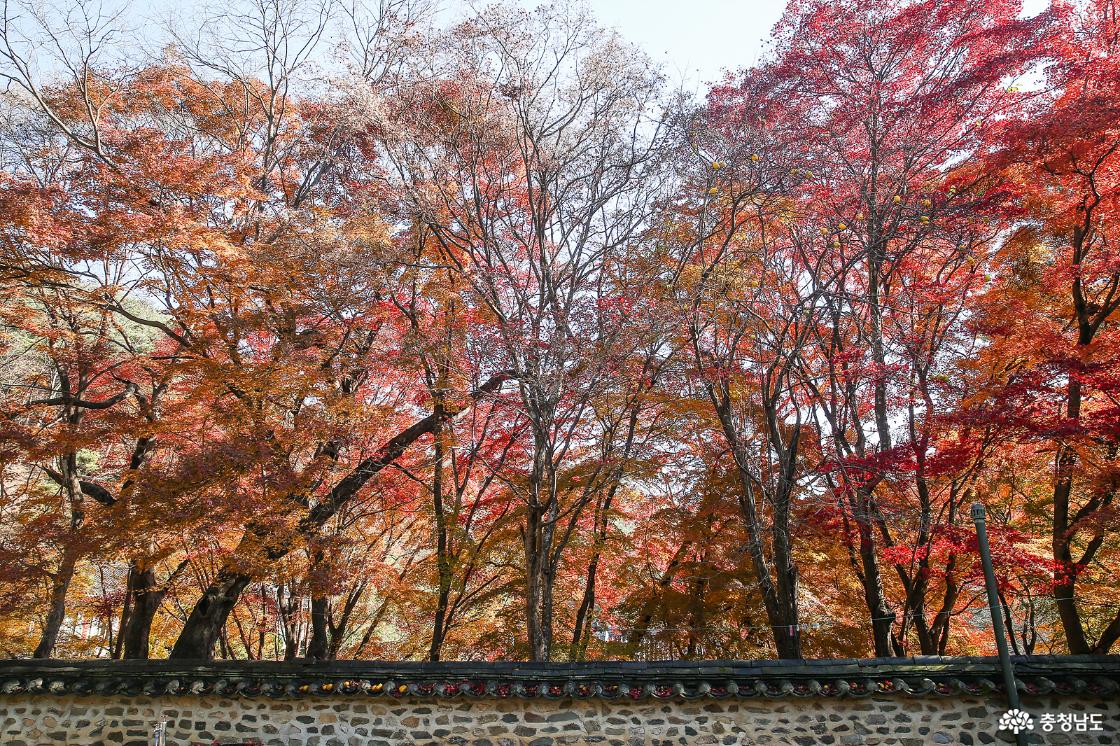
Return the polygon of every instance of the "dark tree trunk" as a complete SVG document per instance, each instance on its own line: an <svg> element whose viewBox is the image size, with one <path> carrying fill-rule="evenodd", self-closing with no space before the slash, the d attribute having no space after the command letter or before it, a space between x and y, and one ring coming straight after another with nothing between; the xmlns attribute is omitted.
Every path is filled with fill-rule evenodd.
<svg viewBox="0 0 1120 746"><path fill-rule="evenodd" d="M569 657L572 661L581 660L585 657L591 631L596 594L597 570L599 563L601 550L597 547L589 564L586 575L584 591L576 616L571 647Z"/></svg>
<svg viewBox="0 0 1120 746"><path fill-rule="evenodd" d="M551 660L552 635L552 599L554 572L551 563L557 515L555 475L548 453L548 435L537 430L534 434L534 457L525 522L522 530L525 558L526 588L525 606L527 639L530 661L545 662Z"/></svg>
<svg viewBox="0 0 1120 746"><path fill-rule="evenodd" d="M595 608L596 596L597 571L608 536L610 527L610 510L620 482L616 479L609 487L605 496L596 509L595 522L596 532L593 552L586 573L583 597L577 612L569 658L571 660L581 660L585 657L590 638ZM636 429L638 409L633 405L624 453L624 457L628 457Z"/></svg>
<svg viewBox="0 0 1120 746"><path fill-rule="evenodd" d="M162 601L165 591L157 589L155 571L151 568L140 568L137 562L133 561L129 567L126 604L131 602L131 611L121 635L123 639L123 658L128 659L147 659L149 655L149 644L151 628L156 613Z"/></svg>
<svg viewBox="0 0 1120 746"><path fill-rule="evenodd" d="M444 446L442 436L442 424L435 426L434 468L432 490L433 504L436 527L438 586L438 596L433 622L432 637L427 658L434 663L440 660L441 650L446 634L446 625L452 579L451 574L451 561L447 522L447 517L444 512L443 489L444 455Z"/></svg>
<svg viewBox="0 0 1120 746"><path fill-rule="evenodd" d="M170 659L207 660L211 658L214 647L230 613L244 590L251 582L252 577L223 568L207 588L192 610L170 654Z"/></svg>
<svg viewBox="0 0 1120 746"><path fill-rule="evenodd" d="M149 646L152 625L170 585L188 564L187 560L182 561L171 573L164 584L159 584L154 567L142 567L138 561L132 560L129 567L126 604L130 609L127 619L120 633L123 641L123 658L128 659L147 659L150 655Z"/></svg>
<svg viewBox="0 0 1120 746"><path fill-rule="evenodd" d="M778 657L784 659L798 659L802 657L797 598L798 577L789 539L788 504L782 499L775 499L773 505L774 515L768 532L762 522L756 502L757 496L752 476L743 465L745 457L736 453L739 478L739 506L744 530L747 535L747 551L763 600L769 624L771 628ZM728 439L735 451L737 441L733 432L725 428Z"/></svg>
<svg viewBox="0 0 1120 746"><path fill-rule="evenodd" d="M549 496L549 509L543 509L538 505L530 504L527 509L527 523L523 530L526 556L526 626L530 660L544 663L551 659L553 629L552 611L555 574L551 564L556 505L554 497Z"/></svg>
<svg viewBox="0 0 1120 746"><path fill-rule="evenodd" d="M64 552L62 561L52 580L49 608L42 635L33 655L36 658L50 658L56 645L61 626L65 618L67 593L73 577L77 560L77 553L69 548Z"/></svg>
<svg viewBox="0 0 1120 746"><path fill-rule="evenodd" d="M874 651L875 657L891 657L894 653L891 638L891 633L895 620L895 616L887 604L883 587L875 543L870 522L865 519L858 521L859 547L860 560L862 564L862 582L866 604L869 614L872 628ZM864 505L870 504L865 500Z"/></svg>
<svg viewBox="0 0 1120 746"><path fill-rule="evenodd" d="M337 660L348 632L352 615L362 598L367 586L367 580L362 580L357 586L353 587L346 598L337 624L333 622L329 605L327 611L327 624L329 632L329 643L327 653L327 660Z"/></svg>
<svg viewBox="0 0 1120 746"><path fill-rule="evenodd" d="M246 541L235 551L230 563L223 567L191 611L170 655L171 659L209 659L218 636L242 592L252 582L252 577L236 569L246 559L273 562L284 557L293 549L294 545L269 546L267 533L261 526L250 526L245 538L254 537L253 541ZM466 411L469 406L453 412L439 411L419 420L386 442L371 456L365 459L339 482L300 520L299 529L304 536L312 537L381 470L398 459L410 446L422 437L431 433L445 419ZM499 372L471 394L473 401L498 390L510 375ZM268 548L262 553L258 548L262 544Z"/></svg>
<svg viewBox="0 0 1120 746"><path fill-rule="evenodd" d="M126 594L118 625L118 633L112 649L110 652L110 658L116 660L120 659L123 653L124 631L128 625L128 621L131 613L131 593ZM130 583L132 578L129 578Z"/></svg>
<svg viewBox="0 0 1120 746"><path fill-rule="evenodd" d="M433 622L432 638L428 652L428 660L437 663L440 659L442 646L446 637L446 620L449 601L449 587L443 586L442 578Z"/></svg>
<svg viewBox="0 0 1120 746"><path fill-rule="evenodd" d="M956 554L951 554L946 566L945 579L946 587L941 608L938 612L931 627L931 636L934 640L936 655L946 655L952 617L952 610L959 596L960 588L956 578L955 570L957 559Z"/></svg>
<svg viewBox="0 0 1120 746"><path fill-rule="evenodd" d="M84 523L83 496L79 475L76 453L70 452L60 462L62 478L60 482L68 499L70 514L68 542L64 548L59 566L52 578L49 608L41 638L33 654L34 658L49 658L53 653L66 612L66 601L69 588L72 581L79 555L75 540ZM80 414L74 414L69 417L70 424L76 425L80 418Z"/></svg>
<svg viewBox="0 0 1120 746"><path fill-rule="evenodd" d="M313 661L327 660L330 645L328 625L329 600L326 596L316 595L311 599L311 619L312 635L307 650L307 658Z"/></svg>

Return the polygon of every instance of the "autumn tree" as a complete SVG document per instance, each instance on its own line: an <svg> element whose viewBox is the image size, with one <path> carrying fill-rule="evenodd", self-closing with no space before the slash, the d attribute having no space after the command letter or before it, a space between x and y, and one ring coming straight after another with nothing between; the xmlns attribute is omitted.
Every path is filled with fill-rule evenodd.
<svg viewBox="0 0 1120 746"><path fill-rule="evenodd" d="M1058 17L1042 90L1032 94L1022 116L1008 121L993 135L989 163L999 169L1012 198L1010 214L1015 230L997 256L998 277L982 307L982 329L992 343L984 352L987 402L1000 425L1022 442L1042 451L1031 467L1045 475L1054 573L1053 595L1068 648L1073 653L1106 653L1120 637L1120 615L1108 590L1116 551L1117 430L1116 419L1117 312L1120 307L1120 266L1117 262L1116 220L1120 137L1116 116L1120 103L1117 86L1117 5L1111 2L1056 5Z"/></svg>
<svg viewBox="0 0 1120 746"><path fill-rule="evenodd" d="M1120 279L1117 257L1117 9L1111 0L1058 3L1029 19L1016 2L793 0L762 63L728 75L699 101L669 92L656 65L578 5L481 6L452 19L422 0L227 2L145 34L155 55L137 43L135 16L83 2L66 9L9 0L0 19L0 646L7 655L322 660L353 656L438 660L854 656L989 653L986 614L1003 614L1017 652L1107 653L1120 637L1116 508ZM967 505L988 505L1000 604L987 609Z"/></svg>
<svg viewBox="0 0 1120 746"><path fill-rule="evenodd" d="M593 451L593 402L614 385L610 360L619 354L621 328L606 325L600 309L618 295L611 276L642 229L657 177L659 82L634 50L597 25L586 12L565 6L547 6L531 14L501 6L487 9L436 42L444 52L406 88L393 94L399 96L386 151L418 221L429 229L442 250L442 261L456 269L471 289L498 351L496 363L516 381L529 445L523 465L508 464L501 478L521 504L526 626L530 658L547 661L552 655L554 588L564 549L577 529L583 510L623 475L616 455L579 465ZM634 438L625 415L610 414L611 449L621 435L623 453Z"/></svg>
<svg viewBox="0 0 1120 746"><path fill-rule="evenodd" d="M804 206L804 227L820 235L803 249L812 258L805 266L818 290L824 317L813 338L817 349L803 379L813 390L813 415L836 469L831 472L838 507L847 522L853 569L863 584L877 656L899 652L890 635L899 618L884 578L881 544L891 544L883 501L901 459L924 448L933 414L922 379L951 350L952 324L961 310L946 309L932 329L910 328L927 321L926 311L895 319L896 296L916 290L907 273L907 262L932 262L944 269L933 284L966 286L973 271L967 261L982 249L985 234L946 224L974 198L945 186L946 168L975 153L977 125L1014 110L1014 94L1005 90L1005 78L1018 74L1031 59L1040 19L1020 20L1011 4L900 2L792 3L777 28L774 61L750 75L751 86L719 88L713 95L718 105L732 111L755 105L782 125L790 175ZM906 514L907 526L929 521L933 511L920 481L911 492L918 508ZM920 591L904 562L899 575L910 596ZM932 535L926 527L915 538L922 544Z"/></svg>

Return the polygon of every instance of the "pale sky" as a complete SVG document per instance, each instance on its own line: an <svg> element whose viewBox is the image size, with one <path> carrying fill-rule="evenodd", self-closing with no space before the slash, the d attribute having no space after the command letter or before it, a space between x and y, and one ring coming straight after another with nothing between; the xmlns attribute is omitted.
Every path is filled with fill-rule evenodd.
<svg viewBox="0 0 1120 746"><path fill-rule="evenodd" d="M758 61L771 28L779 20L787 0L584 0L604 26L616 28L625 39L638 45L662 68L671 85L682 84L688 89L700 91L707 87L702 84L722 79L722 70L749 66ZM222 0L105 0L109 7L127 3L144 23L163 25L169 13L189 15L202 4L220 4ZM468 13L470 7L483 7L489 0L437 0L446 19ZM504 0L531 9L548 0Z"/></svg>
<svg viewBox="0 0 1120 746"><path fill-rule="evenodd" d="M658 63L662 64L671 82L684 82L688 88L696 88L699 84L721 80L723 70L750 66L759 60L771 28L779 19L786 4L785 0L590 0L589 4L604 25L615 27L625 38L639 45Z"/></svg>
<svg viewBox="0 0 1120 746"><path fill-rule="evenodd" d="M770 31L782 14L787 0L584 0L604 25L616 28L624 38L638 45L662 68L670 84L703 94L707 84L722 79L724 71L751 66L762 58ZM132 0L133 7L146 11L149 18L156 18L175 6L182 12L196 6L200 0ZM442 0L443 12L453 15L470 7L484 6L488 0ZM1034 15L1048 6L1050 0L1023 0L1024 15ZM546 0L511 0L530 9Z"/></svg>
<svg viewBox="0 0 1120 746"><path fill-rule="evenodd" d="M751 66L762 58L772 26L779 20L787 0L585 0L603 24L617 29L623 37L644 49L656 63L661 64L670 82L699 93L707 89L706 84L722 79L724 71ZM1031 16L1048 7L1050 0L1023 0L1024 15ZM533 7L539 4L539 0L519 0L523 6Z"/></svg>

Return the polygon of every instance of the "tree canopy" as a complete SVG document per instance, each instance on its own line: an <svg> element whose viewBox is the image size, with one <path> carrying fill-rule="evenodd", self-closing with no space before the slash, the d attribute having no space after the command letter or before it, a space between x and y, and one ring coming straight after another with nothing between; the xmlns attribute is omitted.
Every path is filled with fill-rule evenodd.
<svg viewBox="0 0 1120 746"><path fill-rule="evenodd" d="M143 44L128 29L129 16L82 4L67 14L12 0L0 28L0 527L0 653L13 657L543 660L949 655L991 652L990 614L1004 616L1016 653L1108 653L1120 638L1120 327L1120 8L1114 0L1057 1L1034 18L1006 0L791 0L762 62L728 74L699 100L674 90L647 57L581 5L486 6L450 23L416 0L234 2ZM969 505L988 506L1001 609L988 609Z"/></svg>

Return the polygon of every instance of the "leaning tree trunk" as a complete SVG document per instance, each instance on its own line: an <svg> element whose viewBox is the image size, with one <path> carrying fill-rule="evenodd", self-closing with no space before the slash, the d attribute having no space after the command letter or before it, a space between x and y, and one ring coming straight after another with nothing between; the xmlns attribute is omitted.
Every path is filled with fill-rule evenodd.
<svg viewBox="0 0 1120 746"><path fill-rule="evenodd" d="M653 621L655 613L662 600L663 595L676 579L676 575L692 545L692 541L686 541L678 547L668 564L666 570L658 580L654 593L646 600L638 617L637 625L631 629L626 641L629 656L633 658L638 655L639 649L648 632L649 628Z"/></svg>
<svg viewBox="0 0 1120 746"><path fill-rule="evenodd" d="M251 582L253 577L237 569L245 562L274 562L282 558L296 547L291 544L269 546L267 532L260 526L250 526L242 542L229 561L219 572L192 609L170 655L171 659L210 659L216 641L240 595ZM299 530L306 537L312 537L374 476L387 466L393 463L414 443L425 435L431 434L439 423L469 410L471 403L455 410L436 412L417 421L382 445L374 454L361 462L300 520ZM496 374L471 393L472 402L496 391L510 376L505 372ZM268 548L262 552L261 545Z"/></svg>
<svg viewBox="0 0 1120 746"><path fill-rule="evenodd" d="M584 660L590 641L590 636L594 620L596 593L597 573L601 551L601 546L598 540L586 573L584 592L576 616L571 644L569 650L569 661Z"/></svg>
<svg viewBox="0 0 1120 746"><path fill-rule="evenodd" d="M192 610L170 654L171 659L207 660L211 658L214 647L230 613L244 590L252 581L251 576L223 568L207 588Z"/></svg>
<svg viewBox="0 0 1120 746"><path fill-rule="evenodd" d="M66 602L68 591L74 575L79 553L76 543L77 535L85 521L82 500L83 495L78 474L77 458L75 453L71 452L64 457L60 465L64 475L64 488L70 504L70 517L68 542L63 551L61 562L52 579L49 609L40 641L32 655L36 658L49 658L53 653L66 612ZM79 416L73 415L69 420L75 425Z"/></svg>
<svg viewBox="0 0 1120 746"><path fill-rule="evenodd" d="M592 554L585 577L584 593L577 611L569 654L569 661L581 660L585 658L591 635L595 612L597 573L610 528L610 510L620 482L616 479L609 487L594 516L595 538ZM636 428L637 410L635 409L631 417L625 456L629 456L629 449Z"/></svg>
<svg viewBox="0 0 1120 746"><path fill-rule="evenodd" d="M73 577L77 560L77 552L67 548L59 567L53 576L49 609L42 635L33 655L36 658L50 658L54 650L62 624L65 618L67 593Z"/></svg>

